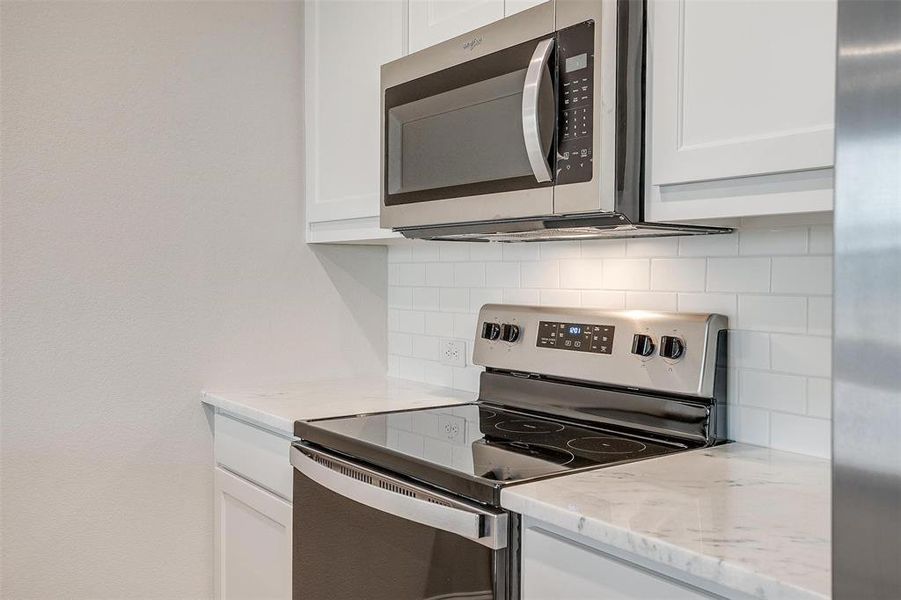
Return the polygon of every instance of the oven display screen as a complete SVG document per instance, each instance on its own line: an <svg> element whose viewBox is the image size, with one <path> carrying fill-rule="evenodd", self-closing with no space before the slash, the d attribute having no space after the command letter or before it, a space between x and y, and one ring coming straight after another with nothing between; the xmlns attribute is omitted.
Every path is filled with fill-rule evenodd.
<svg viewBox="0 0 901 600"><path fill-rule="evenodd" d="M602 354L611 354L615 327L610 325L571 323L540 321L536 346L541 347Z"/></svg>

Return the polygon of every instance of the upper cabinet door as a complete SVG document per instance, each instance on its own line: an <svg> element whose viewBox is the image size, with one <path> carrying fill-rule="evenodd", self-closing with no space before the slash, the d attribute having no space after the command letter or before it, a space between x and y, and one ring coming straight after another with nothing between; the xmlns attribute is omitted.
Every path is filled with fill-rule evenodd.
<svg viewBox="0 0 901 600"><path fill-rule="evenodd" d="M833 163L836 8L835 0L651 0L649 24L651 185L663 185L830 167Z"/></svg>
<svg viewBox="0 0 901 600"><path fill-rule="evenodd" d="M509 16L511 15L533 7L548 1L549 0L505 0L504 5L504 16Z"/></svg>
<svg viewBox="0 0 901 600"><path fill-rule="evenodd" d="M504 17L504 0L409 0L409 51L414 52L462 34L500 19Z"/></svg>
<svg viewBox="0 0 901 600"><path fill-rule="evenodd" d="M399 0L313 0L306 3L305 44L306 92L305 97L307 221L317 222L378 216L380 204L380 137L379 133L380 87L380 68L382 64L397 59L404 54L406 4Z"/></svg>

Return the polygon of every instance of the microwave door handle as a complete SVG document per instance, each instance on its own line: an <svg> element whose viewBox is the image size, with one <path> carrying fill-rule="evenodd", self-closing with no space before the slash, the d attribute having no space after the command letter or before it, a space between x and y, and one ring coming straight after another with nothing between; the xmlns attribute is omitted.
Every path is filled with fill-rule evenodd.
<svg viewBox="0 0 901 600"><path fill-rule="evenodd" d="M495 514L468 507L464 508L455 507L459 502L449 498L443 500L448 506L409 496L394 490L419 490L433 496L437 494L414 485L342 460L329 454L306 448L304 452L292 446L290 453L290 461L294 468L316 483L339 495L379 511L433 528L449 532L471 540L493 549L506 548L507 536L507 517L505 513ZM306 453L317 455L332 464L351 470L356 476L348 476L322 464ZM371 482L378 480L384 481L391 490ZM356 477L368 478L369 482Z"/></svg>
<svg viewBox="0 0 901 600"><path fill-rule="evenodd" d="M542 146L539 116L539 103L542 79L546 71L546 65L553 47L554 39L550 38L540 42L537 46L529 63L524 83L522 99L522 119L524 140L528 158L534 175L538 182L546 182L551 180L552 176L551 169Z"/></svg>

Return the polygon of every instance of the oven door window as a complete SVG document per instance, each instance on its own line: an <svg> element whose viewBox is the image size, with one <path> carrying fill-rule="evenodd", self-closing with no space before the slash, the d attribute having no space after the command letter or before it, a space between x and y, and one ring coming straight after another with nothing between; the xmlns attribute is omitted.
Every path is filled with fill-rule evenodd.
<svg viewBox="0 0 901 600"><path fill-rule="evenodd" d="M394 205L492 193L552 185L552 180L542 180L528 153L540 154L540 160L546 161L548 173L553 173L555 114L554 74L556 70L552 37L526 42L388 89L385 93L385 204ZM530 64L543 49L542 64L529 70ZM527 101L533 108L524 110L524 93Z"/></svg>
<svg viewBox="0 0 901 600"><path fill-rule="evenodd" d="M432 599L501 600L504 594L506 550L494 550L466 538L376 510L336 493L295 471L294 505L293 592L294 599L364 598L368 600L423 600Z"/></svg>

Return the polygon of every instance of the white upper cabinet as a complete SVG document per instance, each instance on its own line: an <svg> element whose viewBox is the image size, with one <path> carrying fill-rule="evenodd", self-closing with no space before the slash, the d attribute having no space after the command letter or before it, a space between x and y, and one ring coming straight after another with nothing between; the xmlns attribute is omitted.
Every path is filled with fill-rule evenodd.
<svg viewBox="0 0 901 600"><path fill-rule="evenodd" d="M836 6L835 0L652 0L649 4L648 142L649 178L652 204L660 192L665 202L650 207L653 218L724 216L829 210L831 206L831 175L797 176L797 172L831 167L833 163ZM770 189L779 189L783 178L743 182L749 185L730 191L722 186L670 189L665 186L788 173L786 189L814 192L826 185L828 193L808 194L807 200L762 202L752 200L721 203L679 203L687 198L740 196L760 198Z"/></svg>
<svg viewBox="0 0 901 600"><path fill-rule="evenodd" d="M353 231L360 236L380 237L391 234L377 229L380 201L380 146L379 125L381 64L400 58L405 53L405 3L397 0L315 0L306 2L305 25L305 92L306 178L308 241L332 241L328 236L347 237L347 231Z"/></svg>
<svg viewBox="0 0 901 600"><path fill-rule="evenodd" d="M505 15L504 0L409 0L409 51L414 52L462 34L500 19Z"/></svg>
<svg viewBox="0 0 901 600"><path fill-rule="evenodd" d="M549 0L505 0L504 5L504 16L509 16L548 1Z"/></svg>

